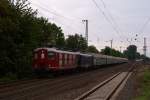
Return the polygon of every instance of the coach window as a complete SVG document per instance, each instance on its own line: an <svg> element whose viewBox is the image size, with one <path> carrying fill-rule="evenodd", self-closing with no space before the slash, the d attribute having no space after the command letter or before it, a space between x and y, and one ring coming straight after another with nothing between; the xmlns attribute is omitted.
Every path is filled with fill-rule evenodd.
<svg viewBox="0 0 150 100"><path fill-rule="evenodd" d="M65 64L67 64L67 54L65 54Z"/></svg>
<svg viewBox="0 0 150 100"><path fill-rule="evenodd" d="M72 64L72 54L70 54L69 59L69 63Z"/></svg>
<svg viewBox="0 0 150 100"><path fill-rule="evenodd" d="M76 61L75 55L72 55L73 62L71 63L75 64L75 59Z"/></svg>
<svg viewBox="0 0 150 100"><path fill-rule="evenodd" d="M60 52L59 54L59 65L62 66L63 64L63 59L62 58L63 56Z"/></svg>
<svg viewBox="0 0 150 100"><path fill-rule="evenodd" d="M68 54L68 59L67 57L68 61L68 64L70 64L70 54Z"/></svg>
<svg viewBox="0 0 150 100"><path fill-rule="evenodd" d="M53 52L48 52L48 58L53 60L55 57L55 53Z"/></svg>
<svg viewBox="0 0 150 100"><path fill-rule="evenodd" d="M62 59L62 55L63 54L59 53L59 59L63 60Z"/></svg>

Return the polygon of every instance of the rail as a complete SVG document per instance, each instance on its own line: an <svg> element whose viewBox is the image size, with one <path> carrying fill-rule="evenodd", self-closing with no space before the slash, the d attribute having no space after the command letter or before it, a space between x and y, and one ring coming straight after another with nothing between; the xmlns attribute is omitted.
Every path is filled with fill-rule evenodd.
<svg viewBox="0 0 150 100"><path fill-rule="evenodd" d="M94 87L90 90L86 92L80 96L75 99L76 100L90 100L94 99L101 100L111 100L116 92L125 81L127 81L127 79L131 76L132 72L134 69L135 65L131 65L133 66L128 70L130 71L124 72L120 72L114 75L101 83ZM117 85L112 85L112 84L116 84ZM114 83L115 82L117 83ZM111 85L113 86L110 86Z"/></svg>

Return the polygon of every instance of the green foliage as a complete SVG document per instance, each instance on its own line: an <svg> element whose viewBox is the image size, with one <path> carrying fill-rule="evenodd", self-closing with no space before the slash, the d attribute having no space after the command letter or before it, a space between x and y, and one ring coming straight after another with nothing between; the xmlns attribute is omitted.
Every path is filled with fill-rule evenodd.
<svg viewBox="0 0 150 100"><path fill-rule="evenodd" d="M0 78L0 83L6 83L13 82L17 80L17 78L16 74L11 73L7 73L5 76Z"/></svg>
<svg viewBox="0 0 150 100"><path fill-rule="evenodd" d="M27 8L28 4L26 4L26 0L21 1L16 1L16 3L12 3L12 2L6 0L2 0L0 4L1 4L0 7L6 10L3 11L3 16L0 17L0 22L1 26L0 28L1 30L0 35L1 33L0 42L1 47L0 51L0 55L2 55L0 58L0 62L1 76L3 75L7 75L7 73L13 73L17 74L18 77L21 77L25 74L22 72L25 72L24 69L30 69L32 68L28 66L31 64L31 59L32 49L34 48L34 44L32 40L33 40L34 36L32 30L33 23L34 17L36 13L29 8ZM28 74L31 70L26 70Z"/></svg>
<svg viewBox="0 0 150 100"><path fill-rule="evenodd" d="M88 46L88 50L86 51L93 53L99 53L99 52L95 46L91 45L92 46Z"/></svg>
<svg viewBox="0 0 150 100"><path fill-rule="evenodd" d="M134 100L149 100L150 98L150 71L148 70L146 70L143 75L142 77L143 77L140 83L141 84L140 91L140 95Z"/></svg>
<svg viewBox="0 0 150 100"><path fill-rule="evenodd" d="M55 46L59 48L63 47L65 45L65 41L64 34L62 32L61 28L56 26L56 24L50 23L49 24L48 20L42 17L40 18L35 18L35 25L34 32L36 32L36 35L38 39L36 40L40 40L37 42L40 43L39 46L44 46L51 45Z"/></svg>
<svg viewBox="0 0 150 100"><path fill-rule="evenodd" d="M147 58L143 55L140 55L139 51L138 53L137 51L137 47L135 45L131 45L126 48L128 49L124 51L124 55L130 60L140 59L144 59Z"/></svg>
<svg viewBox="0 0 150 100"><path fill-rule="evenodd" d="M14 0L0 0L0 47L1 45L0 54L0 77L7 76L9 72L10 73L15 74L17 78L21 78L30 76L32 72L32 54L33 50L37 47L45 46L48 44L54 45L57 47L61 47L65 45L65 42L64 35L62 32L61 28L56 26L55 24L48 22L48 20L44 18L43 17L39 18L36 16L37 12L32 9L27 1L28 0L15 0L15 3Z"/></svg>
<svg viewBox="0 0 150 100"><path fill-rule="evenodd" d="M66 40L66 45L67 49L75 51L80 51L85 52L87 49L87 43L85 38L81 35L76 34L74 35L69 35L67 39Z"/></svg>
<svg viewBox="0 0 150 100"><path fill-rule="evenodd" d="M101 53L105 55L109 55L119 57L124 57L124 55L120 52L114 49L112 49L109 47L105 47L105 49L103 49L102 48Z"/></svg>
<svg viewBox="0 0 150 100"><path fill-rule="evenodd" d="M127 51L126 49L125 54L127 55L128 59L132 60L136 59L137 51L137 47L134 45L129 45L131 46L127 47Z"/></svg>

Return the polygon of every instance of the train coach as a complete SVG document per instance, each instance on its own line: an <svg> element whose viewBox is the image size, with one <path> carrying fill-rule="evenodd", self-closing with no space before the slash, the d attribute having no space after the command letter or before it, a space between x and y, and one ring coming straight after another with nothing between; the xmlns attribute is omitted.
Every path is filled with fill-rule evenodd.
<svg viewBox="0 0 150 100"><path fill-rule="evenodd" d="M91 53L89 54L93 56L93 65L96 66L107 65L116 64L128 62L129 61L125 58L116 57L99 54Z"/></svg>
<svg viewBox="0 0 150 100"><path fill-rule="evenodd" d="M54 48L47 48L43 47L45 48L38 48L34 50L33 67L34 70L37 71L53 71L51 72L57 71L73 69L81 68L84 69L95 67L95 66L100 67L102 65L113 64L124 63L128 61L126 58L123 58L110 56L99 54L91 53L85 54L78 52L72 52L60 50L58 50Z"/></svg>

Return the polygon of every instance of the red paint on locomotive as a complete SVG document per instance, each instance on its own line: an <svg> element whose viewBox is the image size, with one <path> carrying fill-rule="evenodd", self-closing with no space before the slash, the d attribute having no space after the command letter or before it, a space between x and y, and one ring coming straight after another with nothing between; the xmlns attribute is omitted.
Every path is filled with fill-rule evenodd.
<svg viewBox="0 0 150 100"><path fill-rule="evenodd" d="M76 68L77 66L77 54L73 52L70 52L58 50L51 48L39 48L34 51L33 67L34 70L53 70L51 71L62 70Z"/></svg>

